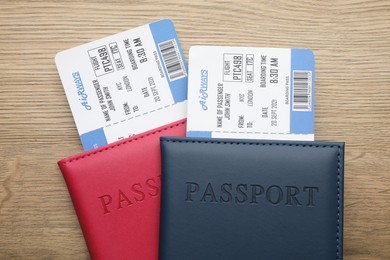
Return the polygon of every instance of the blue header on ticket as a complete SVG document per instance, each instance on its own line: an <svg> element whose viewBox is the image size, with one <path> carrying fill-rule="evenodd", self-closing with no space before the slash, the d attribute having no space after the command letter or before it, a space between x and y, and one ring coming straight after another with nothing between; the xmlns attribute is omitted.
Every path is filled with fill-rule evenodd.
<svg viewBox="0 0 390 260"><path fill-rule="evenodd" d="M99 128L99 129L94 130L81 135L80 137L83 147L84 151L86 151L91 150L104 145L108 144L103 128Z"/></svg>
<svg viewBox="0 0 390 260"><path fill-rule="evenodd" d="M211 138L212 136L212 132L210 131L188 131L186 135L188 137L196 137Z"/></svg>
<svg viewBox="0 0 390 260"><path fill-rule="evenodd" d="M187 74L188 68L173 24L171 20L165 19L149 24L150 29L153 36L160 59L163 64L162 66L171 90L172 95L176 103L187 100L187 80L188 82Z"/></svg>
<svg viewBox="0 0 390 260"><path fill-rule="evenodd" d="M291 88L290 93L290 132L296 134L314 134L314 80L315 76L314 65L314 56L312 51L308 49L291 49L291 74L290 84Z"/></svg>

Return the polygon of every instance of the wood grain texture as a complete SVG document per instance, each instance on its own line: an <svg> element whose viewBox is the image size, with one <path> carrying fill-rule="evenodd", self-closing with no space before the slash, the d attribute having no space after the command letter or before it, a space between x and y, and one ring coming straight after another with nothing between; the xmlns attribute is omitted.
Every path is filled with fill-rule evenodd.
<svg viewBox="0 0 390 260"><path fill-rule="evenodd" d="M57 160L82 151L79 139L54 62L54 56L59 51L163 18L171 18L174 22L187 59L190 45L220 45L274 47L300 47L313 49L316 59L316 113L315 128L316 140L346 141L344 254L346 259L390 259L390 145L388 137L390 133L390 2L386 0L341 0L319 1L312 0L294 1L286 0L264 1L186 1L182 0L158 1L26 1L3 1L0 5L0 259L85 259L89 257L63 178L56 164Z"/></svg>

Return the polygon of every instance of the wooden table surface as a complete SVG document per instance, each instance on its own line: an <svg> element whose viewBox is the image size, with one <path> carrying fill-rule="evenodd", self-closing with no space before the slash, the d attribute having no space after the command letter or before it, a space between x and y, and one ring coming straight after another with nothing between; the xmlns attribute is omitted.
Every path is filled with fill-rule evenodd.
<svg viewBox="0 0 390 260"><path fill-rule="evenodd" d="M345 186L344 259L390 259L390 146L388 137L390 133L390 0L364 0L296 1L286 0L264 1L187 1L183 0L157 1L100 1L2 1L0 5L0 259L84 259L89 258L85 244L65 183L56 163L60 159L83 151L54 61L56 52L163 18L171 18L174 23L186 57L191 45L226 45L268 47L299 47L312 49L315 53L316 67L315 140L346 141Z"/></svg>

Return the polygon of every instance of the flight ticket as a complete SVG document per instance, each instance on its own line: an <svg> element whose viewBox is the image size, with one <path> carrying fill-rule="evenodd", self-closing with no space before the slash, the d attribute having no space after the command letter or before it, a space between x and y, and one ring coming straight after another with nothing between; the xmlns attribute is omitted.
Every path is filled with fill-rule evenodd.
<svg viewBox="0 0 390 260"><path fill-rule="evenodd" d="M187 65L172 21L166 19L142 26L98 40L58 53L55 59L60 76L81 140L84 150L90 150L157 127L185 118L187 105Z"/></svg>
<svg viewBox="0 0 390 260"><path fill-rule="evenodd" d="M312 51L307 49L257 48L218 46L193 46L190 50L189 59L187 136L194 137L242 138L255 139L302 140L314 140L314 57Z"/></svg>

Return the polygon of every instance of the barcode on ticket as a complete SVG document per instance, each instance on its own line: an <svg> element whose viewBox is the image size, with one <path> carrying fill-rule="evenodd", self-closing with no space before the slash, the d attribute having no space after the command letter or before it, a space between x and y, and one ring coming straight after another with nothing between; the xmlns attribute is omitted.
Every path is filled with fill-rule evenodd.
<svg viewBox="0 0 390 260"><path fill-rule="evenodd" d="M182 78L186 76L186 71L175 39L172 39L158 44L161 55L162 56L164 65L169 77L169 80L172 81Z"/></svg>
<svg viewBox="0 0 390 260"><path fill-rule="evenodd" d="M312 80L311 71L293 71L293 111L311 111L311 82Z"/></svg>

